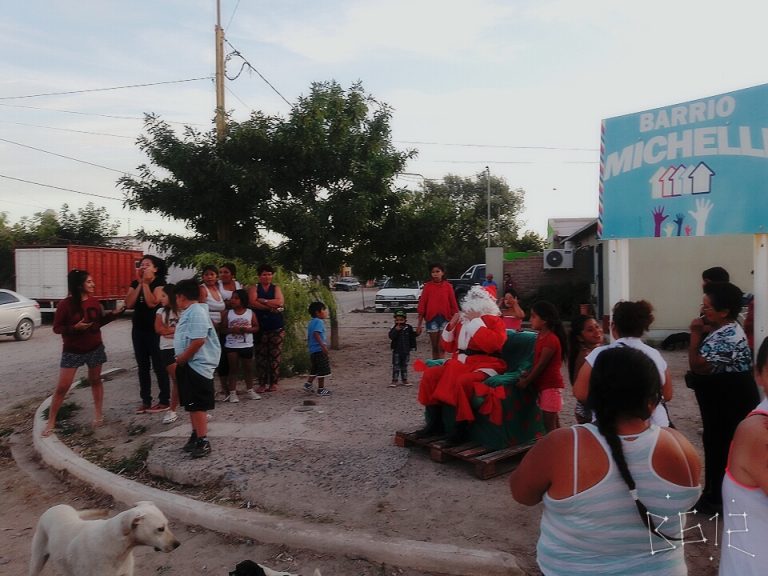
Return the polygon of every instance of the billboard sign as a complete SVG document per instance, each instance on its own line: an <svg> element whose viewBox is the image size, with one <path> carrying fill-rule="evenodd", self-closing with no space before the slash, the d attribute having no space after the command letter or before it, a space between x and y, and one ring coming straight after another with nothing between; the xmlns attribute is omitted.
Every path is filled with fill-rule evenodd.
<svg viewBox="0 0 768 576"><path fill-rule="evenodd" d="M689 102L603 120L601 134L600 192L600 236L604 239L619 238L693 236L768 233L768 84Z"/></svg>

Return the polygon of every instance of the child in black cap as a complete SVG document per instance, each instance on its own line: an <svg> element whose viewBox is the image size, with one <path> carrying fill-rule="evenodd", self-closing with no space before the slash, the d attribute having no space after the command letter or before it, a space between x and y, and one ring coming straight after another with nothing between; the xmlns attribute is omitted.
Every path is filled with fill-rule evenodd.
<svg viewBox="0 0 768 576"><path fill-rule="evenodd" d="M412 326L407 323L407 313L403 310L397 310L394 314L394 325L389 332L389 337L391 341L392 359L392 381L389 387L397 387L398 383L398 378L400 378L403 386L411 386L408 380L408 373L407 371L410 358L410 350L416 350L416 333Z"/></svg>

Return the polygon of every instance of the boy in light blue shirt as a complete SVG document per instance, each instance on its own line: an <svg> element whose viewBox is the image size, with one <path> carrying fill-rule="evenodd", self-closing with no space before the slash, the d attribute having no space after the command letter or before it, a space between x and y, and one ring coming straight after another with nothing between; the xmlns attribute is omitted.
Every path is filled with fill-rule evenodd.
<svg viewBox="0 0 768 576"><path fill-rule="evenodd" d="M194 459L210 455L211 448L207 436L207 411L215 408L214 385L214 372L219 363L221 352L221 346L206 305L198 303L199 293L198 283L193 279L181 280L176 286L176 302L180 315L174 336L175 368L180 403L189 413L193 431L184 448Z"/></svg>
<svg viewBox="0 0 768 576"><path fill-rule="evenodd" d="M304 390L308 393L314 394L313 382L316 377L318 382L317 395L324 396L330 395L331 391L324 387L325 377L331 375L325 332L325 325L323 321L327 315L327 308L322 302L316 301L309 305L308 311L312 318L308 325L307 332L307 340L311 363L310 374L304 386Z"/></svg>

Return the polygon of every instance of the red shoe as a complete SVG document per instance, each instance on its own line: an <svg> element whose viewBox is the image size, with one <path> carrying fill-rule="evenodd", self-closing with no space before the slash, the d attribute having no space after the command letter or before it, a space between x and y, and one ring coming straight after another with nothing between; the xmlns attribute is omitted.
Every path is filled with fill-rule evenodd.
<svg viewBox="0 0 768 576"><path fill-rule="evenodd" d="M266 392L276 392L278 389L276 385L270 385L266 390Z"/></svg>
<svg viewBox="0 0 768 576"><path fill-rule="evenodd" d="M156 413L168 411L170 409L169 405L165 404L157 403L145 411L148 413Z"/></svg>
<svg viewBox="0 0 768 576"><path fill-rule="evenodd" d="M267 389L265 386L261 385L256 390L257 393L263 393L267 391Z"/></svg>
<svg viewBox="0 0 768 576"><path fill-rule="evenodd" d="M140 405L136 410L135 414L143 414L148 413L150 409L150 405Z"/></svg>

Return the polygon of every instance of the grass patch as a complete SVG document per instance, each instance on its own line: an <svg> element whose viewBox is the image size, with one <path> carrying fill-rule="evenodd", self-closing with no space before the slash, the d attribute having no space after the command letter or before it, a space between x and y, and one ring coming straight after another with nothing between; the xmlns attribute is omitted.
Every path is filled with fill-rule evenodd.
<svg viewBox="0 0 768 576"><path fill-rule="evenodd" d="M143 425L137 424L133 424L128 426L127 432L128 436L139 436L143 434L147 431L147 427Z"/></svg>
<svg viewBox="0 0 768 576"><path fill-rule="evenodd" d="M138 474L144 470L149 452L152 446L152 442L145 442L134 451L131 455L116 461L106 461L103 467L110 472L120 475L133 476Z"/></svg>
<svg viewBox="0 0 768 576"><path fill-rule="evenodd" d="M72 417L75 413L81 409L80 405L74 402L64 402L60 408L57 415L57 423L67 420ZM50 408L45 408L42 413L43 419L48 420L49 416Z"/></svg>
<svg viewBox="0 0 768 576"><path fill-rule="evenodd" d="M88 388L90 387L90 383L87 377L83 376L77 382L74 387L77 389Z"/></svg>

